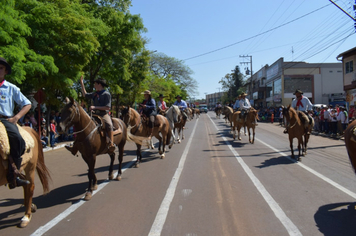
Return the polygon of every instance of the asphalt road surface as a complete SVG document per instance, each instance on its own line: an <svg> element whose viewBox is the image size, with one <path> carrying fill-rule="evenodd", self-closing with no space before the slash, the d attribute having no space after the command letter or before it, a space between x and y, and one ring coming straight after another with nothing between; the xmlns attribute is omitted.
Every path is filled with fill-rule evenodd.
<svg viewBox="0 0 356 236"><path fill-rule="evenodd" d="M51 192L43 197L40 183L37 175L34 202L38 208L27 228L22 229L15 227L23 215L22 198L22 189L9 190L4 187L0 188L0 235L121 235L125 236L148 235L198 236L243 235L269 235L273 236L286 235L356 235L356 177L349 162L343 141L316 136L311 137L307 156L297 163L290 159L289 142L281 127L276 124L260 123L256 130L256 139L255 144L248 143L248 138L242 134L242 141L233 141L228 127L223 119L217 119L213 113L209 112L187 123L184 133L186 138L179 144L175 144L172 149L167 151L165 159L160 159L157 150L148 150L144 152L143 163L137 168L132 167L135 156L135 144L127 143L124 159L125 170L121 181L107 181L109 157L104 155L97 158L96 173L100 184L91 201L87 202L82 200L87 184L87 167L81 157L75 157L63 148L45 153L46 164L51 171L52 179Z"/></svg>

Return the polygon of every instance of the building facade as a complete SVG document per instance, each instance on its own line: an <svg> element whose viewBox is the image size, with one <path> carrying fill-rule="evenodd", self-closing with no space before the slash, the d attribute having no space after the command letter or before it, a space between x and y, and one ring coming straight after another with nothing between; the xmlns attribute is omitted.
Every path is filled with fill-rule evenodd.
<svg viewBox="0 0 356 236"><path fill-rule="evenodd" d="M217 93L207 94L206 95L206 103L208 106L208 108L215 108L217 102L220 102L220 104L222 100L221 100L222 98L225 94L225 92L215 92Z"/></svg>
<svg viewBox="0 0 356 236"><path fill-rule="evenodd" d="M354 66L355 68L356 56L356 47L344 52L337 56L337 59L342 61L343 69L343 88L346 94L346 101L351 105L356 105L356 72Z"/></svg>

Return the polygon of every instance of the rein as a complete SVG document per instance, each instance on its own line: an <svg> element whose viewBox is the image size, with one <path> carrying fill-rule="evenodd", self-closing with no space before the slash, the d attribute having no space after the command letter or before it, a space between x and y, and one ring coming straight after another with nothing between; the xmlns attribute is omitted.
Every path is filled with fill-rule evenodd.
<svg viewBox="0 0 356 236"><path fill-rule="evenodd" d="M88 125L83 129L79 131L75 132L74 131L71 135L70 133L70 136L78 134L83 132L88 128L91 123L92 122L88 122ZM79 119L80 117L80 113L78 108L76 109L78 116L79 114ZM93 111L90 111L90 118L92 121L92 117ZM71 123L74 118L75 115L73 115L70 122Z"/></svg>

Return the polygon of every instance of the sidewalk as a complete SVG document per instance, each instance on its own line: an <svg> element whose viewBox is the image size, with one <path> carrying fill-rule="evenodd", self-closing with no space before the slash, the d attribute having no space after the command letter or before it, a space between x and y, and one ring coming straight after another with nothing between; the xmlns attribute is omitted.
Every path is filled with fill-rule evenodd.
<svg viewBox="0 0 356 236"><path fill-rule="evenodd" d="M43 151L44 153L47 152L54 150L56 150L64 147L65 146L70 144L74 142L72 141L68 141L66 142L62 142L56 145L54 148L50 147L43 148Z"/></svg>

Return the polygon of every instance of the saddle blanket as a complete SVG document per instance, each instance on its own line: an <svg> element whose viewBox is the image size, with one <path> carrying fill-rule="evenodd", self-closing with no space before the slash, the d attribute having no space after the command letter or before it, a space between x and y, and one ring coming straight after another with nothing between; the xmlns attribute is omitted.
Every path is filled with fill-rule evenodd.
<svg viewBox="0 0 356 236"><path fill-rule="evenodd" d="M8 136L4 125L0 121L0 154L3 161L3 164L5 168L7 168L7 164L6 162L6 166L4 162L5 160L7 163L8 156L10 153L10 146ZM24 129L21 126L17 125L20 133L26 144L25 151L25 152L22 157L23 158L22 163L23 164L27 163L31 158L32 156L32 151L31 149L35 146L35 142L31 135Z"/></svg>

